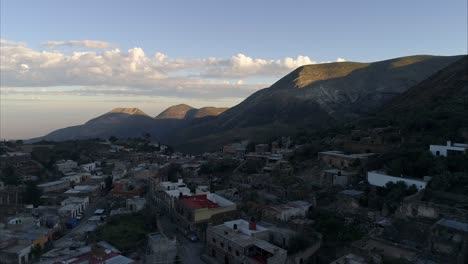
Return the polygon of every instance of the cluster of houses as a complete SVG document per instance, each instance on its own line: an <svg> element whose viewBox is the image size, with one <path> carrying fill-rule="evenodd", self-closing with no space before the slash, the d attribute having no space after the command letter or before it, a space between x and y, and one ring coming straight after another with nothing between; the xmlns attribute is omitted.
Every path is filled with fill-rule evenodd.
<svg viewBox="0 0 468 264"><path fill-rule="evenodd" d="M352 140L346 141L356 152L333 150L317 152L317 160L308 161L313 167L306 173L298 174L291 159L303 146L293 146L291 139L284 137L269 144L252 145L245 141L229 144L220 151L196 156L163 151L141 152L121 146L109 144L109 156L103 160L112 166L111 176L103 173L101 161L82 164L72 160L61 160L54 165L63 177L36 185L41 191L41 206L34 208L24 203L25 186L4 186L0 181L0 263L32 263L36 246L45 249L39 259L44 263L170 263L182 255L184 239L203 246L201 259L207 263L267 263L271 264L290 263L298 264L324 260L320 257L325 235L316 231L314 212L328 211L345 220L344 225L364 227L367 233L326 263L384 263L394 260L402 260L413 263L465 263L468 258L468 212L465 197L434 192L432 201L425 199L423 194L432 177L417 178L410 175L389 175L383 170L376 170L373 164L379 157L378 150L393 142L391 138L368 139L379 132L354 131ZM158 217L158 232L148 233L143 259L133 260L105 241L91 244L76 240L73 245L50 246L62 236L78 229L85 233L94 231L97 226L106 224L106 215L115 216L135 213L147 209ZM376 192L390 183L399 182L416 187L417 193L407 197L399 204L392 215L386 209L376 210L365 205ZM468 145L448 142L446 145L431 145L428 150L435 156L448 156L466 152ZM235 167L226 179L222 174L201 172L204 165L222 160L236 160ZM4 158L20 167L30 161L31 156L10 154ZM105 210L93 208L103 195L111 205ZM177 234L166 228L162 222L164 216L176 230ZM298 238L305 236L307 240L297 249ZM285 179L299 179L298 183L289 184ZM112 179L112 189L108 191L108 176ZM358 148L365 144L366 150ZM391 132L393 128L382 128Z"/></svg>
<svg viewBox="0 0 468 264"><path fill-rule="evenodd" d="M24 197L27 193L24 186L1 186L0 191L0 207L2 213L0 217L0 255L5 261L1 263L31 263L35 248L43 250L50 247L52 241L58 239L68 230L76 227L90 205L100 197L105 188L105 180L107 176L100 172L100 163L96 162L78 165L76 161L66 160L56 162L55 167L64 177L53 181L41 183L36 185L42 195L39 197L41 205L35 208L31 205L25 204Z"/></svg>

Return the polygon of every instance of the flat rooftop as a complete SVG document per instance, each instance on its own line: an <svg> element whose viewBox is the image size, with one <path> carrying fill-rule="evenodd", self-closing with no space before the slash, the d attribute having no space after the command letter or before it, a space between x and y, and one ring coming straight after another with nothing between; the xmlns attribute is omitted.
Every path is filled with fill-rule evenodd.
<svg viewBox="0 0 468 264"><path fill-rule="evenodd" d="M468 232L468 223L466 223L454 220L448 219L442 218L444 219L441 219L435 224L439 225L454 229L459 230L464 232Z"/></svg>
<svg viewBox="0 0 468 264"><path fill-rule="evenodd" d="M224 223L224 225L234 230L234 225L237 225L237 229L242 233L250 236L253 234L261 232L268 231L268 229L264 227L257 224L256 226L256 230L251 230L249 227L249 222L245 220L241 219L239 219L237 220L229 221Z"/></svg>
<svg viewBox="0 0 468 264"><path fill-rule="evenodd" d="M47 187L56 185L65 184L69 182L62 180L57 181L47 182L42 184L36 185L39 187Z"/></svg>
<svg viewBox="0 0 468 264"><path fill-rule="evenodd" d="M216 208L220 207L218 204L208 199L206 194L201 194L203 195L187 196L182 196L181 198L181 202L187 206L191 208L197 209L206 208Z"/></svg>
<svg viewBox="0 0 468 264"><path fill-rule="evenodd" d="M363 153L347 154L342 151L326 151L322 152L319 152L319 154L331 155L340 157L349 158L367 158L376 155L375 153Z"/></svg>

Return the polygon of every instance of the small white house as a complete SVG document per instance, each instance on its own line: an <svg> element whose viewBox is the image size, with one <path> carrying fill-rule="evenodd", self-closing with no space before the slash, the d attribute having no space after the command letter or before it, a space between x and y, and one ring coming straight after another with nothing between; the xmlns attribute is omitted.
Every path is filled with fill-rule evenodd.
<svg viewBox="0 0 468 264"><path fill-rule="evenodd" d="M430 152L435 156L442 156L446 157L452 155L461 154L465 153L468 149L468 144L456 143L452 143L451 141L447 141L447 145L430 145Z"/></svg>
<svg viewBox="0 0 468 264"><path fill-rule="evenodd" d="M95 170L97 165L96 162L91 162L93 163L89 163L80 165L81 169L86 172L91 172Z"/></svg>
<svg viewBox="0 0 468 264"><path fill-rule="evenodd" d="M391 182L396 183L401 181L405 183L408 187L412 185L415 185L418 191L425 188L427 184L427 181L418 179L411 178L407 178L391 176L375 171L371 171L367 173L367 178L370 185L381 187L385 187L387 183Z"/></svg>
<svg viewBox="0 0 468 264"><path fill-rule="evenodd" d="M129 210L133 212L137 212L142 210L144 207L146 203L146 199L143 197L133 197L135 198L130 198L126 200L126 206L127 210Z"/></svg>
<svg viewBox="0 0 468 264"><path fill-rule="evenodd" d="M61 160L56 163L57 170L58 170L63 173L69 172L70 171L78 167L78 163L72 160Z"/></svg>

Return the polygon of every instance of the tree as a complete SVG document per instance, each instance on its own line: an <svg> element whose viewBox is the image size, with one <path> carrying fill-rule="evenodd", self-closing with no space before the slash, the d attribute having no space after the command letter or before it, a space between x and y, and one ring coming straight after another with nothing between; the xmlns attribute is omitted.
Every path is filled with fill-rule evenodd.
<svg viewBox="0 0 468 264"><path fill-rule="evenodd" d="M41 245L39 244L35 244L31 249L31 253L35 260L39 260L40 255L42 254L42 250L43 250Z"/></svg>
<svg viewBox="0 0 468 264"><path fill-rule="evenodd" d="M107 190L110 190L112 188L113 178L110 176L109 176L105 178L105 185Z"/></svg>
<svg viewBox="0 0 468 264"><path fill-rule="evenodd" d="M115 143L118 139L114 136L110 136L109 139L110 142Z"/></svg>
<svg viewBox="0 0 468 264"><path fill-rule="evenodd" d="M2 179L6 185L18 185L20 182L20 180L16 172L16 168L11 165L9 165L3 169L2 174Z"/></svg>
<svg viewBox="0 0 468 264"><path fill-rule="evenodd" d="M26 185L26 187L23 198L25 203L28 204L33 204L35 208L36 207L40 205L40 198L42 194L41 190L40 190L34 182L28 182Z"/></svg>

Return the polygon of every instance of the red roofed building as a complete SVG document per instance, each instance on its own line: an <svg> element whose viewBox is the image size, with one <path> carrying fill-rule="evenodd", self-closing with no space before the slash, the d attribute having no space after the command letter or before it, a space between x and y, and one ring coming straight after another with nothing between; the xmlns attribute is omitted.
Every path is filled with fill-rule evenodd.
<svg viewBox="0 0 468 264"><path fill-rule="evenodd" d="M196 232L203 240L207 224L219 221L223 222L225 220L237 214L236 208L236 204L216 194L210 193L211 194L206 194L191 196L180 196L178 200L176 200L174 210L175 210L176 220L179 226L185 229L185 232Z"/></svg>

